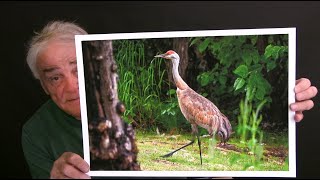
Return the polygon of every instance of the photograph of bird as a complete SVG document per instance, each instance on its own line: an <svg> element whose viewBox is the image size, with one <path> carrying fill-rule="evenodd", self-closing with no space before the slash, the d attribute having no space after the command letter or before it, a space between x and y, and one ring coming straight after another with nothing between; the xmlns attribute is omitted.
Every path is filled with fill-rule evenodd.
<svg viewBox="0 0 320 180"><path fill-rule="evenodd" d="M163 157L170 157L176 152L194 143L195 139L195 136L197 136L198 143L200 154L200 160L202 166L202 161L201 144L198 132L198 126L205 128L208 132L210 136L218 135L220 139L220 144L224 146L229 139L232 131L231 125L228 119L211 101L199 94L189 87L186 83L181 77L178 70L180 58L178 54L174 50L170 50L166 52L166 53L154 56L166 59L172 61L172 72L174 81L177 88L176 92L177 94L179 106L182 113L186 119L191 124L192 132L194 138L187 144L169 153L162 156Z"/></svg>

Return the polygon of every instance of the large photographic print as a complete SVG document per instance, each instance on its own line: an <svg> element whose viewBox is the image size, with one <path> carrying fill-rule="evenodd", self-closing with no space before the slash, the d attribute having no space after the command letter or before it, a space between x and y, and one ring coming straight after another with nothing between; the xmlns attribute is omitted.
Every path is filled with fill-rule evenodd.
<svg viewBox="0 0 320 180"><path fill-rule="evenodd" d="M110 34L76 35L76 43L82 124L84 158L90 165L89 176L114 176L185 177L296 177L295 140L295 122L293 118L294 113L287 106L295 101L294 97L296 50L296 28L271 28L263 29L216 30Z"/></svg>

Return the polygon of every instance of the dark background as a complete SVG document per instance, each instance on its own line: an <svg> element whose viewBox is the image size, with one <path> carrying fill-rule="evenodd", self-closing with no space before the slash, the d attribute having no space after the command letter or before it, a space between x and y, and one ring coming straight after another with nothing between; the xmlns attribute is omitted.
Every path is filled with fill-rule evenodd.
<svg viewBox="0 0 320 180"><path fill-rule="evenodd" d="M32 35L33 31L37 31L50 20L74 20L81 25L91 34L100 33L145 32L191 30L245 29L250 28L270 28L297 27L297 78L306 77L310 79L315 86L319 88L319 75L320 11L320 2L271 2L210 2L176 1L150 2L146 1L128 2L91 2L87 1L73 2L64 1L32 2L15 1L13 2L0 2L0 9L1 51L0 62L1 128L1 172L0 176L12 178L26 178L30 177L23 155L20 140L22 125L42 103L48 99L38 82L34 79L25 61L26 43ZM315 106L312 110L305 112L304 120L297 124L297 178L315 178L320 177L320 154L320 140L317 129L319 129L320 123L317 118L320 116L318 95L314 100Z"/></svg>

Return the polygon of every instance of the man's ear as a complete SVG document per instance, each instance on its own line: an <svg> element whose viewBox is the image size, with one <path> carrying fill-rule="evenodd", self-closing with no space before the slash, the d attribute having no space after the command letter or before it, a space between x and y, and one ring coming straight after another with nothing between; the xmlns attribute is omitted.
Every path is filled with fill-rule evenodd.
<svg viewBox="0 0 320 180"><path fill-rule="evenodd" d="M49 91L48 90L40 78L39 80L43 89L47 95L49 95Z"/></svg>

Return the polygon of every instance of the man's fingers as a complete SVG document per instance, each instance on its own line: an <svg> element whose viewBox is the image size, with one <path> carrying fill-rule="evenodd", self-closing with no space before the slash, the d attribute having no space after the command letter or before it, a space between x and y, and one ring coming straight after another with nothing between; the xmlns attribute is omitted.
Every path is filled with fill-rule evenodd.
<svg viewBox="0 0 320 180"><path fill-rule="evenodd" d="M70 164L71 164L75 167L82 171L84 173L90 172L89 171L89 166L87 162L80 156L78 154L74 154L75 153L71 154L71 155L67 157L66 161Z"/></svg>
<svg viewBox="0 0 320 180"><path fill-rule="evenodd" d="M305 78L300 78L302 79L296 80L295 93L297 93L301 92L305 90L312 85L311 84L311 83L309 79Z"/></svg>
<svg viewBox="0 0 320 180"><path fill-rule="evenodd" d="M90 175L89 177L87 174L85 174L79 170L80 169L74 167L74 166L70 164L66 164L63 169L63 174L70 178L83 179L90 179Z"/></svg>
<svg viewBox="0 0 320 180"><path fill-rule="evenodd" d="M61 155L61 157L57 159L54 163L54 165L51 171L50 177L53 178L68 178L87 179L91 179L91 177L86 174L89 170L89 166L87 162L79 155L74 153L68 152L66 152Z"/></svg>
<svg viewBox="0 0 320 180"><path fill-rule="evenodd" d="M294 118L296 122L300 122L303 118L303 111L308 110L309 110L314 107L314 103L311 99L316 96L316 95L318 91L316 87L312 86L310 80L306 78L301 78L297 80L296 81L296 85L294 89L295 93L295 97L297 102L290 104L290 109L293 111L295 111L295 115Z"/></svg>
<svg viewBox="0 0 320 180"><path fill-rule="evenodd" d="M312 107L313 109L314 103L312 100L307 100L305 101L297 102L290 105L290 109L293 111L301 111L310 110Z"/></svg>
<svg viewBox="0 0 320 180"><path fill-rule="evenodd" d="M297 93L296 94L296 99L299 101L301 101L313 98L314 97L315 97L318 91L316 87L312 86L307 89L301 92Z"/></svg>
<svg viewBox="0 0 320 180"><path fill-rule="evenodd" d="M303 115L301 111L300 111L296 112L296 113L294 117L294 119L296 122L300 122L303 118Z"/></svg>
<svg viewBox="0 0 320 180"><path fill-rule="evenodd" d="M63 179L70 178L66 176L63 172L63 170L66 164L64 163L64 159L62 158L60 158L54 162L53 167L50 173L50 179Z"/></svg>

